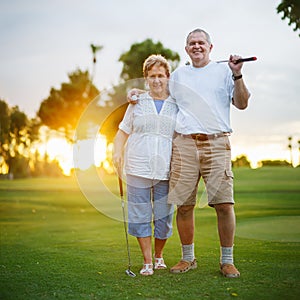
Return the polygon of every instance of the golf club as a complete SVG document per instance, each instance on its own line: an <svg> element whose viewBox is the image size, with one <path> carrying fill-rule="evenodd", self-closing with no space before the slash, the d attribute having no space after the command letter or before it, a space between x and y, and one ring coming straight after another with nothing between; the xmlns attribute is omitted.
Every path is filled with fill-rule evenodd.
<svg viewBox="0 0 300 300"><path fill-rule="evenodd" d="M237 64L241 62L245 62L258 60L257 59L257 57L251 57L247 58L242 58L235 61L235 64ZM229 62L229 60L220 60L222 61L217 61L217 63Z"/></svg>
<svg viewBox="0 0 300 300"><path fill-rule="evenodd" d="M125 272L128 276L133 277L134 277L137 275L129 269L131 268L130 252L128 238L127 228L126 223L125 208L125 204L123 194L123 185L120 173L118 175L120 194L122 207L123 217L124 228L125 232L127 249L128 257L128 268Z"/></svg>

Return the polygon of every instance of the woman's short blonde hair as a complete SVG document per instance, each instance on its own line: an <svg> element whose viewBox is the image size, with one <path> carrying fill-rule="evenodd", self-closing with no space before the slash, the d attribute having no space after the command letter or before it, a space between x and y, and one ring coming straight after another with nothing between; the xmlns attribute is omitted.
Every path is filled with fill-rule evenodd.
<svg viewBox="0 0 300 300"><path fill-rule="evenodd" d="M143 74L145 78L147 78L149 70L151 70L154 65L156 65L161 66L165 68L167 77L171 76L170 75L170 66L168 62L161 54L153 55L155 54L151 55L144 61L143 66Z"/></svg>

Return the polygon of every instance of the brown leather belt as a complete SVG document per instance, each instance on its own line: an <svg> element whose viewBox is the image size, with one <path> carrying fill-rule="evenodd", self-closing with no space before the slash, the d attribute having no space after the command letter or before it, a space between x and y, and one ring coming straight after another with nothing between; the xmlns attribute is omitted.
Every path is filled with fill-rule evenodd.
<svg viewBox="0 0 300 300"><path fill-rule="evenodd" d="M189 137L195 140L200 141L206 141L210 139L213 139L226 136L230 136L230 132L219 132L221 133L210 134L196 133L190 134L184 135L186 134L179 134L184 137Z"/></svg>

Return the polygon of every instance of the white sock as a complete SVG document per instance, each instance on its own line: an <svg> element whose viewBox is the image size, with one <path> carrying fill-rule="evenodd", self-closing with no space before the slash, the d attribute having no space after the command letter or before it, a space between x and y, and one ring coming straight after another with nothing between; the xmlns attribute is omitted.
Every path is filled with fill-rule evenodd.
<svg viewBox="0 0 300 300"><path fill-rule="evenodd" d="M195 257L194 254L194 243L193 243L189 245L182 245L182 260L187 261L193 262L191 261L193 261Z"/></svg>
<svg viewBox="0 0 300 300"><path fill-rule="evenodd" d="M223 264L233 264L233 247L220 247L220 263Z"/></svg>

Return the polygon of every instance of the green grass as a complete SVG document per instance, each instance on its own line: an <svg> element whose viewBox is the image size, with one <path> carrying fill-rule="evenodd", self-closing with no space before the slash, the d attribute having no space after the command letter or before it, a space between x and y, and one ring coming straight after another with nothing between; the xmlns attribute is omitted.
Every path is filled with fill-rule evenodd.
<svg viewBox="0 0 300 300"><path fill-rule="evenodd" d="M198 259L198 268L185 274L175 275L166 270L157 271L152 277L142 277L138 273L142 263L142 257L136 241L133 237L129 237L132 262L132 269L138 277L132 278L125 275L128 262L123 224L120 220L121 210L116 177L112 176L105 177L105 185L97 179L86 180L82 177L79 181L85 195L79 190L77 181L73 178L57 179L31 179L8 181L0 181L0 228L1 232L0 289L0 299L194 299L300 299L300 226L299 222L300 210L300 169L282 168L265 168L254 170L240 168L235 170L235 192L237 223L237 233L235 243L235 262L241 273L241 277L237 279L222 278L218 272L219 246L214 209L208 207L196 209L195 251ZM170 267L177 262L181 255L178 234L175 226L173 235L169 240L165 249L165 260ZM97 206L98 211L86 198Z"/></svg>

